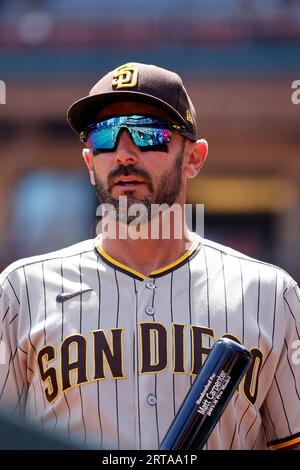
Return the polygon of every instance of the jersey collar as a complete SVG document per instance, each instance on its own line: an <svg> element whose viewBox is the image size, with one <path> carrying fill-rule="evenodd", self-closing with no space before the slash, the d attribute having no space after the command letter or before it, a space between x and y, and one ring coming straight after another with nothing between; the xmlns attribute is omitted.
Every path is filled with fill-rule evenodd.
<svg viewBox="0 0 300 470"><path fill-rule="evenodd" d="M107 253L103 249L101 245L101 236L96 238L95 248L97 253L105 263L112 267L137 279L142 281L147 279L150 277L159 277L171 272L180 267L193 257L199 250L201 245L201 240L199 236L196 236L189 250L188 250L179 258L172 263L169 264L152 272L147 276L129 267L113 258Z"/></svg>

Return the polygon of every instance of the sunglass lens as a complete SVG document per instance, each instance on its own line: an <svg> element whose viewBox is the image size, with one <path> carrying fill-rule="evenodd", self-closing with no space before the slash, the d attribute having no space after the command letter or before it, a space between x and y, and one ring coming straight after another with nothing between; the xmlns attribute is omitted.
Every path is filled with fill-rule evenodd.
<svg viewBox="0 0 300 470"><path fill-rule="evenodd" d="M89 134L87 141L88 145L95 151L100 150L106 150L113 149L115 144L116 136L117 134L115 129L109 128L105 128L107 129L96 129Z"/></svg>
<svg viewBox="0 0 300 470"><path fill-rule="evenodd" d="M170 139L171 132L167 129L152 128L151 127L147 128L129 129L135 144L140 147L149 147L169 143Z"/></svg>

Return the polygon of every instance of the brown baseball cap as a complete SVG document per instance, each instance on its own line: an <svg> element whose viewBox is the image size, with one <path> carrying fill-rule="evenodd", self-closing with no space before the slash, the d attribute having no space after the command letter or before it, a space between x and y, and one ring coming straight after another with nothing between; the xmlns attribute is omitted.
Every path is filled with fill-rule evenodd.
<svg viewBox="0 0 300 470"><path fill-rule="evenodd" d="M67 118L71 127L79 134L86 129L89 125L93 123L98 113L106 106L114 102L121 101L139 101L152 104L166 111L173 117L175 122L186 127L188 137L192 140L196 140L197 136L196 119L196 112L180 77L175 73L157 66L139 63L127 63L108 73L97 82L90 91L88 96L80 99L72 104L67 113Z"/></svg>

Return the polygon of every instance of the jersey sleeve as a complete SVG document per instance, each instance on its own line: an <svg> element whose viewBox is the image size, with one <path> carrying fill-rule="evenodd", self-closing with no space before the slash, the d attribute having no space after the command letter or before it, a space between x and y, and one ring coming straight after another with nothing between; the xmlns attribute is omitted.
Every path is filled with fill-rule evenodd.
<svg viewBox="0 0 300 470"><path fill-rule="evenodd" d="M300 291L298 285L296 285L287 291L283 298L284 305L285 331L284 339L281 352L272 383L263 406L264 424L269 450L279 449L300 443L300 335Z"/></svg>
<svg viewBox="0 0 300 470"><path fill-rule="evenodd" d="M0 284L0 406L1 410L10 413L23 414L24 410L27 390L27 386L23 376L19 361L20 356L20 352L18 344L18 318L19 312L17 306L11 300L2 284Z"/></svg>

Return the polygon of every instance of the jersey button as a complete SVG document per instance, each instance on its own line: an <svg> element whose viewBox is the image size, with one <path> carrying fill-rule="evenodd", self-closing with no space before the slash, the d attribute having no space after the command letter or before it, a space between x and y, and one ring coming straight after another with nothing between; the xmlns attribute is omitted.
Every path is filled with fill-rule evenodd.
<svg viewBox="0 0 300 470"><path fill-rule="evenodd" d="M155 289L155 284L151 281L147 281L146 286L148 289L153 290Z"/></svg>
<svg viewBox="0 0 300 470"><path fill-rule="evenodd" d="M147 306L145 309L146 314L152 316L154 315L156 310L155 309L155 308L151 306Z"/></svg>
<svg viewBox="0 0 300 470"><path fill-rule="evenodd" d="M154 406L157 402L157 397L156 399L155 395L151 394L149 394L147 398L147 401L150 406Z"/></svg>

